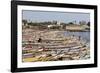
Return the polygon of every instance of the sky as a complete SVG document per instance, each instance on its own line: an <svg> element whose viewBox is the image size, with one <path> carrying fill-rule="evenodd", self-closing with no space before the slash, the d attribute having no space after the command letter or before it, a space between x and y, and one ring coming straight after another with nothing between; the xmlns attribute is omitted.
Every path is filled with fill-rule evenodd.
<svg viewBox="0 0 100 73"><path fill-rule="evenodd" d="M61 12L47 11L36 11L32 10L34 11L30 10L23 10L22 15L22 19L24 19L28 21L29 22L30 21L35 22L39 22L50 21L54 21L52 20L66 23L76 21L76 23L79 23L79 21L86 21L86 22L90 21L90 14L88 13L83 13L69 12Z"/></svg>

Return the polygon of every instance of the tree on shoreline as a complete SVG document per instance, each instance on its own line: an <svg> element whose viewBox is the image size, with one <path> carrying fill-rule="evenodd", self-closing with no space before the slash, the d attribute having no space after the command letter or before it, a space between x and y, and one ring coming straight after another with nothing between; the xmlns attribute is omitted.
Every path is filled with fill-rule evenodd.
<svg viewBox="0 0 100 73"><path fill-rule="evenodd" d="M22 20L22 23L25 25L28 23L27 20Z"/></svg>

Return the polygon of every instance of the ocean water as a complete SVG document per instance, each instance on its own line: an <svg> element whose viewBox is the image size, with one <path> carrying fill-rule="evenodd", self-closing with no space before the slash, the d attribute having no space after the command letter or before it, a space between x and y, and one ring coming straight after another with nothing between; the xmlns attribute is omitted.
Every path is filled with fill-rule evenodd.
<svg viewBox="0 0 100 73"><path fill-rule="evenodd" d="M63 35L64 33L64 36L73 36L74 34L75 37L79 37L80 36L82 40L86 41L86 42L90 43L90 32L89 31L83 32L74 32L70 31L72 32L68 31L64 31Z"/></svg>

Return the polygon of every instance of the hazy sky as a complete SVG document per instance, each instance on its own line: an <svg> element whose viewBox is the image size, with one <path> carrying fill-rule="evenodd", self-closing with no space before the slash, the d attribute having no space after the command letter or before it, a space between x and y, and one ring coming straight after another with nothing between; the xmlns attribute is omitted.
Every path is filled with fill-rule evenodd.
<svg viewBox="0 0 100 73"><path fill-rule="evenodd" d="M76 21L78 23L80 21L86 21L86 22L90 21L90 14L88 13L80 13L72 12L74 13L70 12L54 12L48 11L50 12L46 11L33 11L35 10L31 11L27 10L23 10L22 15L23 15L23 19L25 19L29 21L31 21L35 22L33 21L38 22L51 21L55 20L58 21L68 23L69 22Z"/></svg>

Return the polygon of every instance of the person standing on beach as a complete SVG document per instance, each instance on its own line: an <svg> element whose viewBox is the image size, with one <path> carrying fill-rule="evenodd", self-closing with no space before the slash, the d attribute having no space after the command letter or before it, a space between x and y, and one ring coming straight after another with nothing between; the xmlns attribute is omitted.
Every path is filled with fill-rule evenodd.
<svg viewBox="0 0 100 73"><path fill-rule="evenodd" d="M81 36L79 36L79 42L81 40Z"/></svg>

